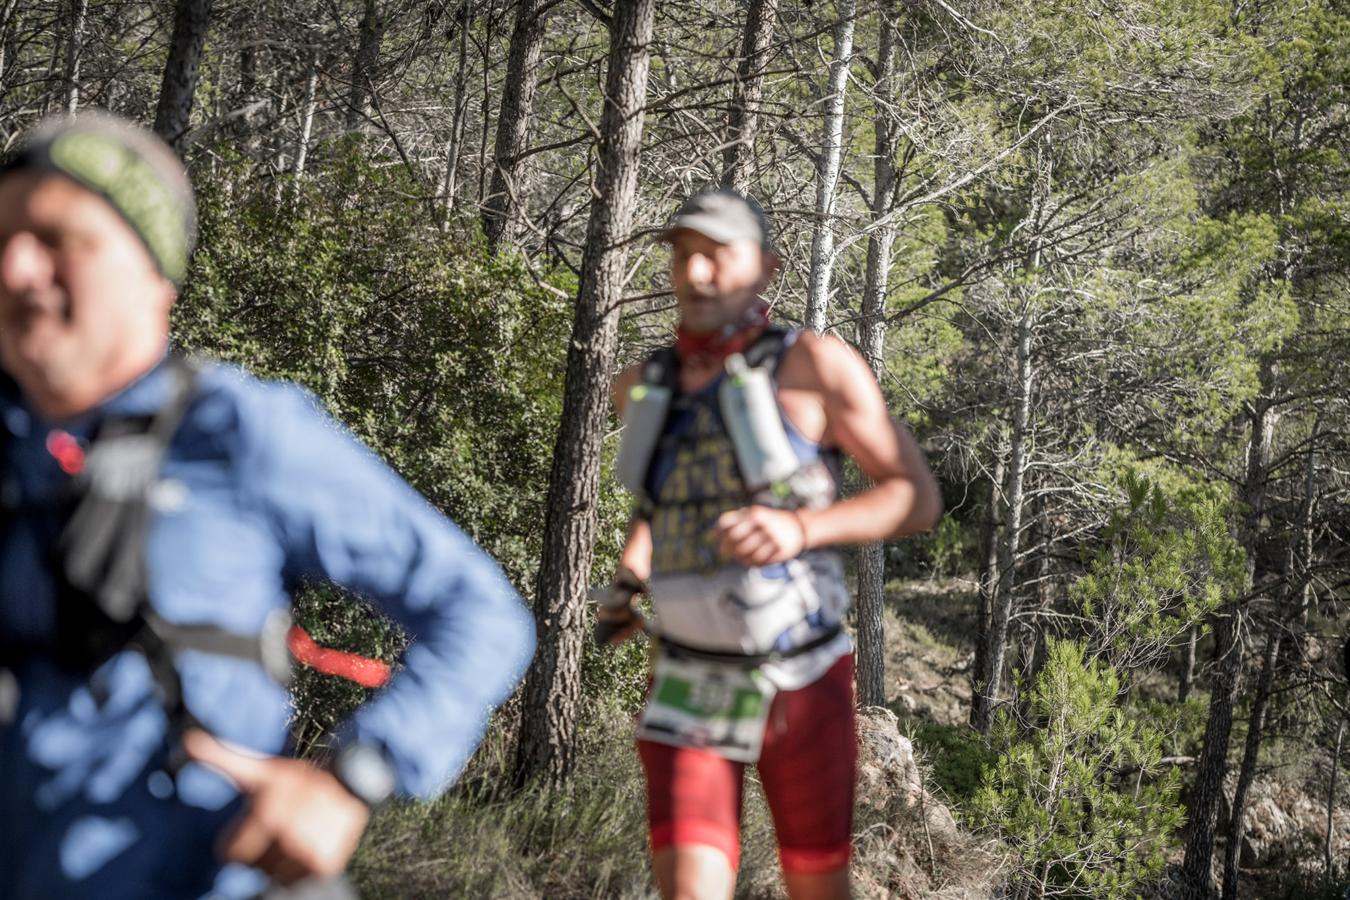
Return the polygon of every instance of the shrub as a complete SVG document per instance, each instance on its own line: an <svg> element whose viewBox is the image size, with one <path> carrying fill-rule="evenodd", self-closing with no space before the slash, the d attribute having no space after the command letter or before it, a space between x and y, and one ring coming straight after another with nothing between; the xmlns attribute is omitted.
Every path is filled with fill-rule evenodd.
<svg viewBox="0 0 1350 900"><path fill-rule="evenodd" d="M1163 734L1137 719L1132 719L1116 704L1121 694L1117 672L1099 661L1085 661L1082 646L1073 642L1051 640L1047 660L1027 699L1028 717L1021 723L1009 712L1001 713L990 736L998 756L972 806L973 823L995 830L1013 853L1015 897L1123 898L1133 896L1141 883L1162 871L1164 854L1182 820L1178 772L1160 767Z"/></svg>
<svg viewBox="0 0 1350 900"><path fill-rule="evenodd" d="M948 726L920 719L911 721L902 727L932 767L931 779L950 801L963 805L972 799L983 784L985 775L995 761L995 756L987 745L983 736L967 725Z"/></svg>

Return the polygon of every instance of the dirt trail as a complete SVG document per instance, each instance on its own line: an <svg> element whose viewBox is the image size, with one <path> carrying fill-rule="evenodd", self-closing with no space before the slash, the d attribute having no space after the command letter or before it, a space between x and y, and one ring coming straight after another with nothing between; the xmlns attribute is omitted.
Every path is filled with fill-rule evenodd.
<svg viewBox="0 0 1350 900"><path fill-rule="evenodd" d="M976 609L975 582L971 579L954 579L895 582L888 586L886 680L888 705L900 713L918 716L943 725L956 725L966 721L971 697L970 668L973 659Z"/></svg>

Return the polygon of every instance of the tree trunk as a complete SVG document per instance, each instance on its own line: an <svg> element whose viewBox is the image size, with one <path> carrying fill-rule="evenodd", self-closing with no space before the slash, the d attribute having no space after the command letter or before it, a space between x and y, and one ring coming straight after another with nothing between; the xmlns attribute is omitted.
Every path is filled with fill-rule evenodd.
<svg viewBox="0 0 1350 900"><path fill-rule="evenodd" d="M1308 601L1308 572L1311 567L1312 518L1316 491L1316 445L1320 422L1315 425L1306 458L1303 489L1304 495L1300 507L1299 526L1289 543L1285 559L1285 576L1282 602L1268 636L1256 693L1253 702L1245 745L1232 807L1229 832L1230 838L1226 849L1222 890L1223 900L1236 900L1238 887L1238 860L1245 827L1245 813L1247 797L1254 778L1264 726L1265 713L1272 690L1285 624L1298 621L1303 617Z"/></svg>
<svg viewBox="0 0 1350 900"><path fill-rule="evenodd" d="M458 66L455 78L455 93L451 132L447 143L445 176L442 188L442 204L440 222L442 230L448 225L450 214L454 207L458 184L459 159L462 152L467 101L467 62L468 34L473 20L472 3L465 0L459 25L458 42Z"/></svg>
<svg viewBox="0 0 1350 900"><path fill-rule="evenodd" d="M895 179L896 128L888 113L894 91L896 49L898 41L894 9L883 9L878 48L876 94L877 113L875 121L873 194L871 203L873 219L882 219L892 209ZM889 224L874 230L869 236L862 311L858 332L858 347L880 382L884 372L885 308L894 236L894 228Z"/></svg>
<svg viewBox="0 0 1350 900"><path fill-rule="evenodd" d="M234 27L244 36L244 43L238 51L238 78L233 110L226 126L228 140L235 149L251 159L257 159L265 136L255 123L266 118L265 109L269 104L263 95L258 74L259 60L263 46L262 36L257 19L245 15L244 20L233 22Z"/></svg>
<svg viewBox="0 0 1350 900"><path fill-rule="evenodd" d="M1002 684L1002 676L1015 584L1015 567L1019 546L1024 500L1024 486L1031 401L1034 374L1031 360L1032 313L1029 308L1024 310L1019 322L1017 352L1017 400L1011 437L1010 460L1008 468L1007 505L1003 538L999 548L999 576L995 602L992 606L983 667L985 687L980 693L974 724L980 732L987 732L992 722L993 712Z"/></svg>
<svg viewBox="0 0 1350 900"><path fill-rule="evenodd" d="M251 39L248 44L239 50L239 98L245 105L257 98L258 92L257 61L258 47ZM246 33L251 38L256 37L256 32L246 28Z"/></svg>
<svg viewBox="0 0 1350 900"><path fill-rule="evenodd" d="M1045 500L1042 496L1031 505L1031 520L1027 528L1034 536L1032 543L1037 549L1032 579L1035 598L1030 610L1032 614L1023 620L1025 633L1023 653L1022 683L1029 688L1034 685L1048 658L1047 612L1053 599L1049 586L1051 535L1046 521Z"/></svg>
<svg viewBox="0 0 1350 900"><path fill-rule="evenodd" d="M540 56L545 33L544 0L520 0L510 44L506 78L504 83L495 139L491 185L484 201L483 224L489 247L494 252L502 242L513 243L519 233L525 209L526 189L518 158L527 143L538 79Z"/></svg>
<svg viewBox="0 0 1350 900"><path fill-rule="evenodd" d="M1215 654L1218 661L1203 746L1198 762L1189 808L1190 833L1187 840L1182 868L1182 889L1187 900L1207 900L1212 894L1211 865L1214 847L1218 806L1227 764L1227 753L1232 723L1233 707L1240 676L1242 651L1238 621L1242 611L1231 602L1218 617L1215 629ZM1256 547L1264 506L1270 451L1277 416L1273 408L1275 370L1267 359L1261 369L1262 392L1254 402L1251 418L1251 436L1246 459L1243 498L1246 505L1239 540L1247 554L1248 585L1256 584Z"/></svg>
<svg viewBox="0 0 1350 900"><path fill-rule="evenodd" d="M21 21L16 12L18 0L0 0L0 88L4 85L14 53L15 33L21 28ZM4 93L0 91L0 99Z"/></svg>
<svg viewBox="0 0 1350 900"><path fill-rule="evenodd" d="M806 326L820 334L825 328L833 270L835 237L831 218L842 160L845 96L852 53L856 0L839 0L837 7L840 18L834 30L834 58L830 67L828 103L822 129L821 152L817 169L816 220L811 248L810 281L806 319Z"/></svg>
<svg viewBox="0 0 1350 900"><path fill-rule="evenodd" d="M990 478L986 513L981 533L978 602L972 672L972 690L969 720L973 727L980 718L981 702L987 677L985 652L993 606L997 595L998 573L998 552L997 537L999 532L1002 489L1005 473L1005 468L1002 447L995 450L996 457Z"/></svg>
<svg viewBox="0 0 1350 900"><path fill-rule="evenodd" d="M855 672L855 681L857 689L857 703L861 706L884 706L886 702L885 679L885 644L884 621L885 584L884 571L884 544L878 542L861 547L859 555L857 614L857 666Z"/></svg>
<svg viewBox="0 0 1350 900"><path fill-rule="evenodd" d="M1188 630L1188 636L1183 654L1182 669L1178 684L1178 704L1185 704L1193 688L1195 676L1197 644L1200 630L1198 625L1192 625Z"/></svg>
<svg viewBox="0 0 1350 900"><path fill-rule="evenodd" d="M1243 755L1231 808L1228 843L1225 849L1222 890L1222 900L1238 900L1238 861L1245 828L1245 813L1248 795L1255 777L1266 708L1271 692L1274 671L1283 633L1281 623L1277 621L1271 624L1271 632L1268 636L1256 693L1252 703Z"/></svg>
<svg viewBox="0 0 1350 900"><path fill-rule="evenodd" d="M480 103L479 118L482 126L479 130L477 187L476 196L479 209L483 206L490 174L487 153L490 117L492 108L491 73L493 66L493 50L496 31L496 2L490 2L486 10L484 30L484 38L481 44L482 93Z"/></svg>
<svg viewBox="0 0 1350 900"><path fill-rule="evenodd" d="M296 148L292 169L293 176L298 179L304 174L312 133L313 122L317 107L317 90L319 75L319 61L317 48L311 52L309 63L309 73L306 83L305 96L302 108L301 128Z"/></svg>
<svg viewBox="0 0 1350 900"><path fill-rule="evenodd" d="M728 119L728 145L723 151L724 169L722 184L742 193L749 193L754 171L754 146L759 123L759 105L762 97L769 47L772 40L779 0L751 0L743 33L737 72Z"/></svg>
<svg viewBox="0 0 1350 900"><path fill-rule="evenodd" d="M1314 562L1315 544L1314 512L1317 504L1317 456L1322 420L1320 412L1314 423L1305 459L1303 495L1299 516L1299 526L1294 538L1290 543L1286 559L1286 577L1285 588L1290 599L1290 609L1285 621L1305 623L1308 610L1313 598L1311 573Z"/></svg>
<svg viewBox="0 0 1350 900"><path fill-rule="evenodd" d="M212 0L178 0L175 9L174 27L169 55L165 67L156 109L154 131L182 156L184 147L184 137L188 131L191 109L196 88L203 47L209 24Z"/></svg>
<svg viewBox="0 0 1350 900"><path fill-rule="evenodd" d="M1324 835L1324 871L1329 877L1333 870L1332 848L1334 827L1335 800L1345 726L1345 721L1343 717L1338 726L1336 741L1332 762L1326 807L1327 811L1327 820Z"/></svg>
<svg viewBox="0 0 1350 900"><path fill-rule="evenodd" d="M378 0L365 0L363 16L359 26L359 39L357 51L353 61L352 75L346 114L346 127L348 131L365 131L368 126L370 100L373 96L379 61L380 46L382 42L386 21L379 8Z"/></svg>
<svg viewBox="0 0 1350 900"><path fill-rule="evenodd" d="M1240 540L1246 553L1248 577L1255 583L1257 560L1257 543L1265 510L1265 498L1269 472L1269 462L1275 427L1279 417L1274 407L1273 399L1277 374L1274 363L1268 360L1263 362L1261 370L1262 392L1254 402L1251 426L1251 438L1248 446L1242 499L1245 507L1240 533Z"/></svg>
<svg viewBox="0 0 1350 900"><path fill-rule="evenodd" d="M70 30L68 36L65 73L65 82L66 88L64 104L67 114L74 114L79 108L81 87L80 80L80 72L88 10L88 0L72 0L71 9Z"/></svg>
<svg viewBox="0 0 1350 900"><path fill-rule="evenodd" d="M607 417L609 380L616 353L620 303L635 207L642 131L656 0L627 0L614 6L596 177L597 194L590 215L564 388L564 404L547 491L542 560L534 598L540 646L526 679L515 778L517 786L537 776L557 781L568 776L573 764L585 603L593 558L602 439Z"/></svg>
<svg viewBox="0 0 1350 900"><path fill-rule="evenodd" d="M884 542L878 542L861 548L859 563L857 622L858 656L856 675L859 705L885 706L884 567ZM878 55L877 97L879 106L875 130L874 185L871 211L879 219L891 210L894 182L894 129L883 109L888 106L893 87L897 38L893 10L884 10L881 15ZM862 312L857 335L858 347L880 383L884 375L885 306L894 233L888 224L872 232L869 238Z"/></svg>
<svg viewBox="0 0 1350 900"><path fill-rule="evenodd" d="M1220 617L1214 628L1217 662L1207 724L1189 804L1189 832L1182 867L1183 896L1191 900L1208 900L1212 895L1211 867L1217 824L1217 813L1226 770L1228 745L1241 664L1241 645L1237 620L1240 611L1230 606L1227 614Z"/></svg>

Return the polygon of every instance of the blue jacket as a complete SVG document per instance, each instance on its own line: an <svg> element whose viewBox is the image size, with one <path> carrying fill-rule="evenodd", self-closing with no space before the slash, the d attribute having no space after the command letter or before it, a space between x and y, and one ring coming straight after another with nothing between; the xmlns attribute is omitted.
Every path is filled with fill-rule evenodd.
<svg viewBox="0 0 1350 900"><path fill-rule="evenodd" d="M146 550L151 604L159 615L176 624L213 624L241 633L258 633L270 611L289 605L288 589L301 579L318 575L360 593L405 627L413 638L398 674L344 726L338 741L358 740L382 747L406 796L433 797L454 779L481 738L489 712L514 687L534 650L533 620L494 562L294 386L260 382L230 367L209 366L199 376L197 397L165 454ZM124 650L87 677L74 676L40 655L18 666L19 703L12 721L0 724L0 899L249 897L265 884L259 873L215 862L212 842L239 810L241 800L231 783L200 765L187 765L174 781L164 771L172 737L144 657ZM51 503L66 480L45 445L49 430L12 390L0 393L0 426L8 431L3 469L5 498L18 512L0 541L0 642L40 641L53 630L52 547L60 528ZM290 712L288 694L253 662L189 651L178 658L187 707L209 731L226 740L270 754L283 751ZM168 398L171 378L162 365L82 419L60 426L77 437L88 437L103 415L150 415Z"/></svg>

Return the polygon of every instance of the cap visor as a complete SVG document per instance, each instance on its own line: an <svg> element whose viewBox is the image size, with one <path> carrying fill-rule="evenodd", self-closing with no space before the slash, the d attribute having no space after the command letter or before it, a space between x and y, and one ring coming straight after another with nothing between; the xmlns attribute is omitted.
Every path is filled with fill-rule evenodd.
<svg viewBox="0 0 1350 900"><path fill-rule="evenodd" d="M696 214L676 218L660 235L661 241L671 242L675 233L681 230L689 230L703 235L719 243L725 244L744 239L759 242L758 236L744 234L733 225L728 224L716 215L700 215Z"/></svg>

